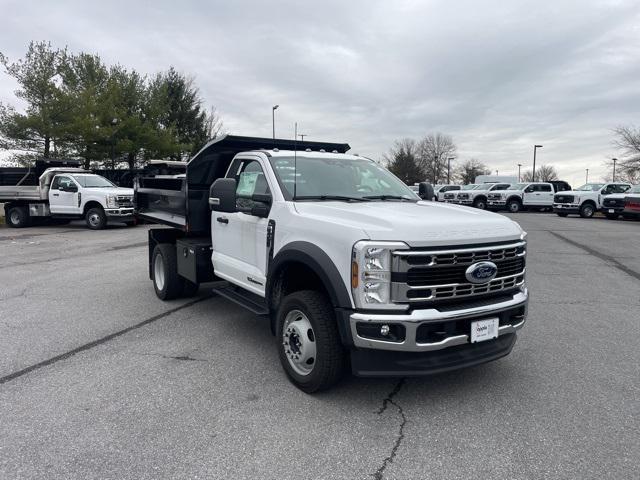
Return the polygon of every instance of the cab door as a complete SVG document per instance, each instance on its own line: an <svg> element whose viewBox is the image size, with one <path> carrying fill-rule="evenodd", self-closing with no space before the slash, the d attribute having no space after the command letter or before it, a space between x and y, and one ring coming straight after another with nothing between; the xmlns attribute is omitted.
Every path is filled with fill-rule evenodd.
<svg viewBox="0 0 640 480"><path fill-rule="evenodd" d="M539 204L539 193L536 189L537 185L528 185L523 192L523 205L527 205L534 206Z"/></svg>
<svg viewBox="0 0 640 480"><path fill-rule="evenodd" d="M49 198L50 210L52 214L63 214L67 215L77 213L79 203L78 198L78 187L74 180L69 176L65 175L56 175L53 180L49 192Z"/></svg>
<svg viewBox="0 0 640 480"><path fill-rule="evenodd" d="M542 184L537 186L540 194L539 199L540 202L539 205L546 206L552 206L554 197L554 193L552 185L548 184Z"/></svg>
<svg viewBox="0 0 640 480"><path fill-rule="evenodd" d="M235 178L237 183L236 196L236 207L244 211L229 213L212 211L211 224L213 249L212 260L216 275L257 294L264 295L266 283L267 263L267 249L266 244L268 219L252 215L249 211L256 203L250 198L255 194L272 194L262 164L256 159L236 159L229 170L226 178Z"/></svg>

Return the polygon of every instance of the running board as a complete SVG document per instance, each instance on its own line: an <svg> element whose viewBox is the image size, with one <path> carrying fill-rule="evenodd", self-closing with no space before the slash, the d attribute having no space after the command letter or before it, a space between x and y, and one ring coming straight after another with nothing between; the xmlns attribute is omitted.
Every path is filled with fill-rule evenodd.
<svg viewBox="0 0 640 480"><path fill-rule="evenodd" d="M212 289L213 292L241 306L257 315L264 316L269 316L269 311L263 299L257 295L235 286L227 282L221 283L220 286L217 286Z"/></svg>

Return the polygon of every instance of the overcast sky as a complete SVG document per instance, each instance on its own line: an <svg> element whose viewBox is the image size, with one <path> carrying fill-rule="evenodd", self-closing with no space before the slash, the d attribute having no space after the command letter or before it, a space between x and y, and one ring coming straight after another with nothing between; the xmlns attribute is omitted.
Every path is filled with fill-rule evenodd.
<svg viewBox="0 0 640 480"><path fill-rule="evenodd" d="M206 102L217 107L228 133L257 136L271 136L271 106L276 104L276 135L292 138L294 121L309 140L348 141L354 152L380 159L396 138L419 138L430 131L452 134L461 160L475 156L502 174L517 174L517 163L531 166L533 143L541 143L537 162L555 165L563 178L574 184L583 183L586 167L595 181L605 174L604 160L616 155L610 129L621 124L640 124L640 3L636 1L353 1L195 1L105 2L71 1L39 2L0 0L4 20L0 32L0 50L12 60L22 57L30 40L48 40L55 46L100 54L102 58L149 74L172 67L194 76ZM15 84L4 72L0 74L0 101L15 104Z"/></svg>

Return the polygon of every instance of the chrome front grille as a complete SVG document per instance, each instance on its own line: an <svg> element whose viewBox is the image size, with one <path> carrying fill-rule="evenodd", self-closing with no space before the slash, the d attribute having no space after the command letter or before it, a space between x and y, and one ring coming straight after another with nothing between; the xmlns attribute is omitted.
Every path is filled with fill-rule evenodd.
<svg viewBox="0 0 640 480"><path fill-rule="evenodd" d="M449 200L454 198L454 194L452 193L445 193L444 195L444 199L445 199Z"/></svg>
<svg viewBox="0 0 640 480"><path fill-rule="evenodd" d="M129 208L133 207L133 197L131 196L117 196L116 199L119 207L122 208Z"/></svg>
<svg viewBox="0 0 640 480"><path fill-rule="evenodd" d="M434 301L462 297L489 294L515 288L524 284L526 265L526 242L520 241L502 245L471 248L394 251L392 273L392 301L399 303ZM481 261L491 261L499 268L495 279L483 284L473 284L467 281L465 273L468 266Z"/></svg>
<svg viewBox="0 0 640 480"><path fill-rule="evenodd" d="M489 193L487 196L488 200L497 201L501 200L501 194L497 193Z"/></svg>

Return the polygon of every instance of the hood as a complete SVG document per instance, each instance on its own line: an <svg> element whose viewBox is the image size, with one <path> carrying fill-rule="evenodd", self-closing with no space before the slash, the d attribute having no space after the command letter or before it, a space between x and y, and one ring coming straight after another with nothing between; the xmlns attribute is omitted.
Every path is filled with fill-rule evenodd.
<svg viewBox="0 0 640 480"><path fill-rule="evenodd" d="M640 195L640 194L636 193L632 193L624 192L626 193L611 194L604 197L606 199L624 199L628 196L633 195Z"/></svg>
<svg viewBox="0 0 640 480"><path fill-rule="evenodd" d="M373 240L403 241L413 247L485 243L518 239L523 231L517 223L499 214L473 208L426 201L414 203L390 201L378 201L355 203L332 201L323 202L295 202L295 208L301 215L336 224L344 224L360 228Z"/></svg>
<svg viewBox="0 0 640 480"><path fill-rule="evenodd" d="M523 190L508 189L506 190L492 191L488 193L495 194L495 193L502 194L508 194L506 195L515 194L522 194L523 192Z"/></svg>
<svg viewBox="0 0 640 480"><path fill-rule="evenodd" d="M87 187L82 190L89 191L92 193L98 193L106 195L125 195L134 196L134 190L130 188L118 187L110 187L106 188L94 187Z"/></svg>
<svg viewBox="0 0 640 480"><path fill-rule="evenodd" d="M569 191L565 191L555 192L554 196L555 195L568 195L579 196L596 195L596 196L600 194L600 191L575 191L571 190Z"/></svg>

